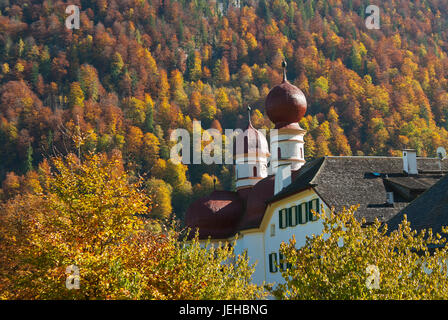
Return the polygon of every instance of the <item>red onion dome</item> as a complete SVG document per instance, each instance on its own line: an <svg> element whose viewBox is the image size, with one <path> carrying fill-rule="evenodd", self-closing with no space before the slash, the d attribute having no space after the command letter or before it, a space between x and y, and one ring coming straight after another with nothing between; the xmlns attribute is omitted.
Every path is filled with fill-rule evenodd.
<svg viewBox="0 0 448 320"><path fill-rule="evenodd" d="M281 84L276 86L271 89L265 101L265 109L270 120L275 124L275 128L280 128L292 123L299 122L305 114L307 109L307 104L305 96L301 90L287 81L286 76L286 64L284 61L283 80Z"/></svg>

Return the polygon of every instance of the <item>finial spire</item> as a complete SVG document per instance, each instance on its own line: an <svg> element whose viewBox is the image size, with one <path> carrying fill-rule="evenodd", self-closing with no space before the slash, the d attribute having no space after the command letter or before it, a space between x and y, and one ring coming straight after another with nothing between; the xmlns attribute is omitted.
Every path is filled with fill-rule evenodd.
<svg viewBox="0 0 448 320"><path fill-rule="evenodd" d="M283 82L286 82L287 81L286 70L287 64L285 60L282 61L283 75Z"/></svg>
<svg viewBox="0 0 448 320"><path fill-rule="evenodd" d="M251 107L249 106L247 107L248 113L248 117L249 127L251 124Z"/></svg>

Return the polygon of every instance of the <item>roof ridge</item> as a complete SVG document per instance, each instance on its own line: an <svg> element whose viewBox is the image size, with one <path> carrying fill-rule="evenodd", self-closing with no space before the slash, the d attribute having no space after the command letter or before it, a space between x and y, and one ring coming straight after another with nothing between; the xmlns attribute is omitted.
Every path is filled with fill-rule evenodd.
<svg viewBox="0 0 448 320"><path fill-rule="evenodd" d="M322 162L319 167L319 168L316 172L313 177L310 181L309 184L313 184L315 183L314 181L316 178L320 173L320 172L325 165L327 156L323 157L321 158L323 158Z"/></svg>
<svg viewBox="0 0 448 320"><path fill-rule="evenodd" d="M325 158L359 158L357 159L366 158L373 158L396 159L402 159L402 157L400 156L353 156L355 155L349 156L338 156L330 155L332 156L326 155ZM439 160L441 159L434 157L417 157L417 161L418 159L427 160ZM448 161L448 158L440 160L443 162L446 161Z"/></svg>
<svg viewBox="0 0 448 320"><path fill-rule="evenodd" d="M394 159L400 159L403 157L395 156L335 156L331 155L333 156L324 156L324 158L360 158L377 158Z"/></svg>

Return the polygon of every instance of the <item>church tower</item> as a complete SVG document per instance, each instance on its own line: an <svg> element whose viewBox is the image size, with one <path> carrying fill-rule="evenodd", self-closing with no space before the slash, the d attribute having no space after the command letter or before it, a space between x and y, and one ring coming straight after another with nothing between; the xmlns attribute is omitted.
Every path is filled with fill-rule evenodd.
<svg viewBox="0 0 448 320"><path fill-rule="evenodd" d="M305 96L301 90L288 82L286 75L286 61L282 62L283 70L283 80L281 84L274 87L270 90L265 102L265 107L268 117L275 125L276 130L272 130L271 135L271 158L270 173L275 174L279 166L290 165L292 171L297 170L305 163L304 152L304 136L307 132L299 126L299 122L303 117L307 109L307 104Z"/></svg>
<svg viewBox="0 0 448 320"><path fill-rule="evenodd" d="M264 135L252 126L250 118L250 108L248 108L249 112L248 128L236 137L236 146L234 154L235 158L235 171L236 187L237 191L252 187L259 181L268 176L268 159L270 155L268 144Z"/></svg>

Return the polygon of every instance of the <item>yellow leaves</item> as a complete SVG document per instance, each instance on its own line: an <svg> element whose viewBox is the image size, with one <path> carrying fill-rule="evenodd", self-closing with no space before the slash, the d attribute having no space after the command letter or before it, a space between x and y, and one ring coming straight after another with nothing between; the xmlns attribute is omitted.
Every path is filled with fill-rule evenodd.
<svg viewBox="0 0 448 320"><path fill-rule="evenodd" d="M153 75L157 74L158 70L156 62L152 55L150 51L146 48L139 47L137 53L139 57L143 57L143 60L145 64L145 66L152 75Z"/></svg>
<svg viewBox="0 0 448 320"><path fill-rule="evenodd" d="M248 32L247 32L245 36L245 40L247 44L249 49L251 50L255 50L256 49L258 45L257 41L255 37L252 33Z"/></svg>
<svg viewBox="0 0 448 320"><path fill-rule="evenodd" d="M265 31L265 35L268 36L278 36L280 32L279 33L279 29L275 20L270 20L272 21L271 24L266 27Z"/></svg>
<svg viewBox="0 0 448 320"><path fill-rule="evenodd" d="M5 74L9 73L10 70L9 65L8 63L4 63L3 65L2 63L2 73Z"/></svg>
<svg viewBox="0 0 448 320"><path fill-rule="evenodd" d="M24 71L24 67L23 64L22 64L19 62L17 62L15 66L15 70L19 73L23 72Z"/></svg>
<svg viewBox="0 0 448 320"><path fill-rule="evenodd" d="M288 244L282 244L281 249L292 266L284 274L286 285L281 285L273 291L277 297L295 299L428 299L446 297L448 286L446 267L440 268L447 260L447 252L444 247L433 254L429 254L429 246L436 244L443 239L439 236L432 234L430 230L418 234L410 228L409 223L405 218L398 230L388 233L378 220L367 226L362 222L357 220L353 213L357 209L353 207L348 210L344 210L336 214L332 212L323 219L325 237L319 236L310 238L303 248L296 249L294 239ZM378 289L367 288L366 283L367 277L372 275L365 270L368 266L377 273ZM342 236L344 245L337 244ZM432 272L428 273L429 268Z"/></svg>
<svg viewBox="0 0 448 320"><path fill-rule="evenodd" d="M190 66L189 73L189 77L191 81L198 81L202 76L202 64L201 55L199 51L195 50L193 54L192 65Z"/></svg>
<svg viewBox="0 0 448 320"><path fill-rule="evenodd" d="M357 97L361 97L364 95L365 91L363 87L359 85L359 83L350 79L348 82L349 87L351 92Z"/></svg>
<svg viewBox="0 0 448 320"><path fill-rule="evenodd" d="M398 49L402 48L401 47L401 38L399 33L395 33L395 35L391 37L393 38L391 39L394 46Z"/></svg>
<svg viewBox="0 0 448 320"><path fill-rule="evenodd" d="M68 103L71 108L76 107L74 106L83 107L84 105L84 94L79 83L77 82L73 82L70 86L70 92L68 98Z"/></svg>

